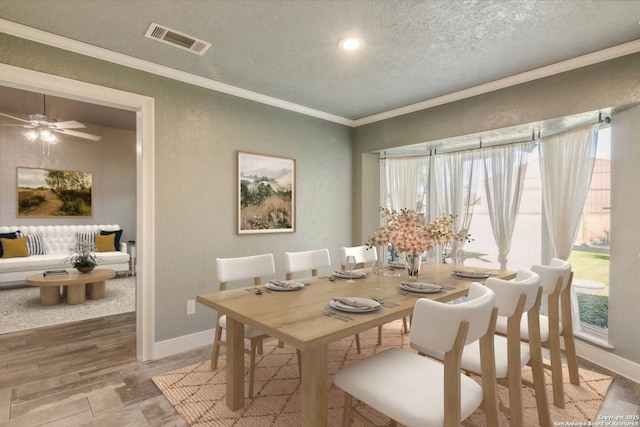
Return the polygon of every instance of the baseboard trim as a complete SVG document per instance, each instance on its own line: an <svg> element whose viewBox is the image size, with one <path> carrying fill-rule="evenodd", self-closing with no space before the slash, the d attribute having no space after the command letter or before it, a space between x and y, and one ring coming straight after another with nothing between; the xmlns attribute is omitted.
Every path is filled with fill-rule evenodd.
<svg viewBox="0 0 640 427"><path fill-rule="evenodd" d="M575 343L577 355L582 358L633 381L640 384L640 364L614 354L606 350L584 342L576 340Z"/></svg>
<svg viewBox="0 0 640 427"><path fill-rule="evenodd" d="M170 339L154 343L153 358L154 360L163 358L195 349L212 344L214 339L215 329L212 329L203 331Z"/></svg>

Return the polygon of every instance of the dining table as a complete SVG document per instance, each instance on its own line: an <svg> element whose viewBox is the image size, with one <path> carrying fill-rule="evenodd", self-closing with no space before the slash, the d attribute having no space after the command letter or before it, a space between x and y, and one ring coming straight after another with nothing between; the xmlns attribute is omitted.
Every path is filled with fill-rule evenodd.
<svg viewBox="0 0 640 427"><path fill-rule="evenodd" d="M305 285L295 291L285 292L273 291L262 285L220 291L197 295L196 301L227 316L226 333L226 404L233 411L244 408L244 325L249 325L299 350L301 366L301 426L327 426L327 399L328 379L327 350L330 343L412 314L416 301L420 298L427 298L445 303L465 296L472 282L483 283L488 275L506 279L514 278L516 273L511 271L425 262L421 266L417 282L438 284L443 288L435 293L411 293L404 290L400 283L408 281L405 270L388 270L382 275L373 274L370 268L353 271L366 273L366 277L354 279L352 283L331 274L327 275L295 279ZM329 302L341 297L346 298L375 298L385 303L376 309L364 312L339 312ZM458 271L467 272L476 277L460 277Z"/></svg>

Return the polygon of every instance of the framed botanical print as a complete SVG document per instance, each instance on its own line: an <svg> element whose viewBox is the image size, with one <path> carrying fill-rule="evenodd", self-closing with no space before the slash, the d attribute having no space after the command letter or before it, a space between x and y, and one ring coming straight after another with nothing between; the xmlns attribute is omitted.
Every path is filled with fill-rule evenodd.
<svg viewBox="0 0 640 427"><path fill-rule="evenodd" d="M296 209L296 164L295 159L238 151L237 159L237 233L242 234L295 232Z"/></svg>

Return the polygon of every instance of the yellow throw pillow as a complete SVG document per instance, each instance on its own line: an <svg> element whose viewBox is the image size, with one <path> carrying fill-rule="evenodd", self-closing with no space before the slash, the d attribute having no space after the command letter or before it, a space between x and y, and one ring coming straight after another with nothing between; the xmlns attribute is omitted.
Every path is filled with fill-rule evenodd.
<svg viewBox="0 0 640 427"><path fill-rule="evenodd" d="M115 234L103 235L96 233L95 238L96 252L112 252L116 251L115 246Z"/></svg>
<svg viewBox="0 0 640 427"><path fill-rule="evenodd" d="M14 239L10 239L0 238L0 244L2 244L3 249L3 253L2 258L25 257L29 256L27 245L27 236L22 237Z"/></svg>

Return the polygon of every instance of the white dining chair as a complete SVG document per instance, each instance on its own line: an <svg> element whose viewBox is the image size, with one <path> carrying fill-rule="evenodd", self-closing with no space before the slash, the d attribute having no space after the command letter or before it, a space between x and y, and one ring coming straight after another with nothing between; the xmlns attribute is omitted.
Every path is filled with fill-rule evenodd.
<svg viewBox="0 0 640 427"><path fill-rule="evenodd" d="M534 265L530 268L540 276L540 284L543 294L547 296L547 315L538 314L540 334L542 347L549 349L550 365L545 364L545 368L550 368L551 372L554 407L565 408L561 352L562 353L560 336L564 340L566 358L570 381L574 385L580 385L573 330L571 308L571 284L573 275L570 263L561 259L553 258L548 265ZM521 323L521 338L525 341L529 340L528 319L524 314ZM499 316L496 327L497 332L506 333L506 321Z"/></svg>
<svg viewBox="0 0 640 427"><path fill-rule="evenodd" d="M350 247L340 247L340 254L341 268L344 270L346 267L346 260L347 256L354 256L356 263L356 268L363 268L370 267L378 258L377 251L375 247L368 248L366 245Z"/></svg>
<svg viewBox="0 0 640 427"><path fill-rule="evenodd" d="M293 279L294 273L305 271L310 271L313 277L318 276L318 269L331 267L330 254L327 248L321 249L298 252L285 252L285 265L286 279L289 280Z"/></svg>
<svg viewBox="0 0 640 427"><path fill-rule="evenodd" d="M495 305L498 311L498 318L507 320L507 336L497 335L494 340L495 373L498 383L508 388L509 406L501 406L502 410L510 417L511 425L515 427L522 427L524 423L524 409L522 387L524 383L534 388L540 426L548 427L551 425L550 415L547 401L538 322L532 322L531 329L527 325L528 335L532 337L528 344L521 341L520 332L523 313L529 313L532 318L537 315L542 292L539 275L529 270L519 270L514 280L506 280L490 277L484 285L495 293ZM461 359L461 368L466 371L481 376L481 349L478 341L465 346ZM525 383L522 378L522 367L531 364L534 382ZM425 355L442 360L445 355L441 352L428 351Z"/></svg>
<svg viewBox="0 0 640 427"><path fill-rule="evenodd" d="M335 374L334 384L345 391L342 426L348 426L353 417L367 425L373 424L352 406L353 398L359 400L392 419L392 425L399 423L409 426L423 427L438 426L457 427L479 407L483 405L488 426L498 426L498 421L495 377L491 379L492 371L495 375L495 362L493 358L493 344L495 320L494 291L477 283L471 283L468 301L458 304L446 304L423 298L417 300L414 311L414 322L410 336L411 346L422 352L434 351L445 353L444 363L398 348L389 349L340 370ZM483 375L482 385L462 373L460 367L460 356L465 345L482 338L482 357Z"/></svg>
<svg viewBox="0 0 640 427"><path fill-rule="evenodd" d="M217 276L220 291L227 290L231 283L241 286L246 285L245 281L252 278L255 286L261 285L261 277L275 274L275 266L273 254L269 254L232 258L216 258ZM248 394L249 398L253 398L255 365L256 353L262 354L262 344L264 339L270 337L263 332L245 324L244 329L245 341L249 340L249 349L245 348L245 353L250 356L249 375L249 389ZM226 316L218 313L215 336L213 345L211 367L212 371L217 369L220 347L226 344L223 332L226 328Z"/></svg>

